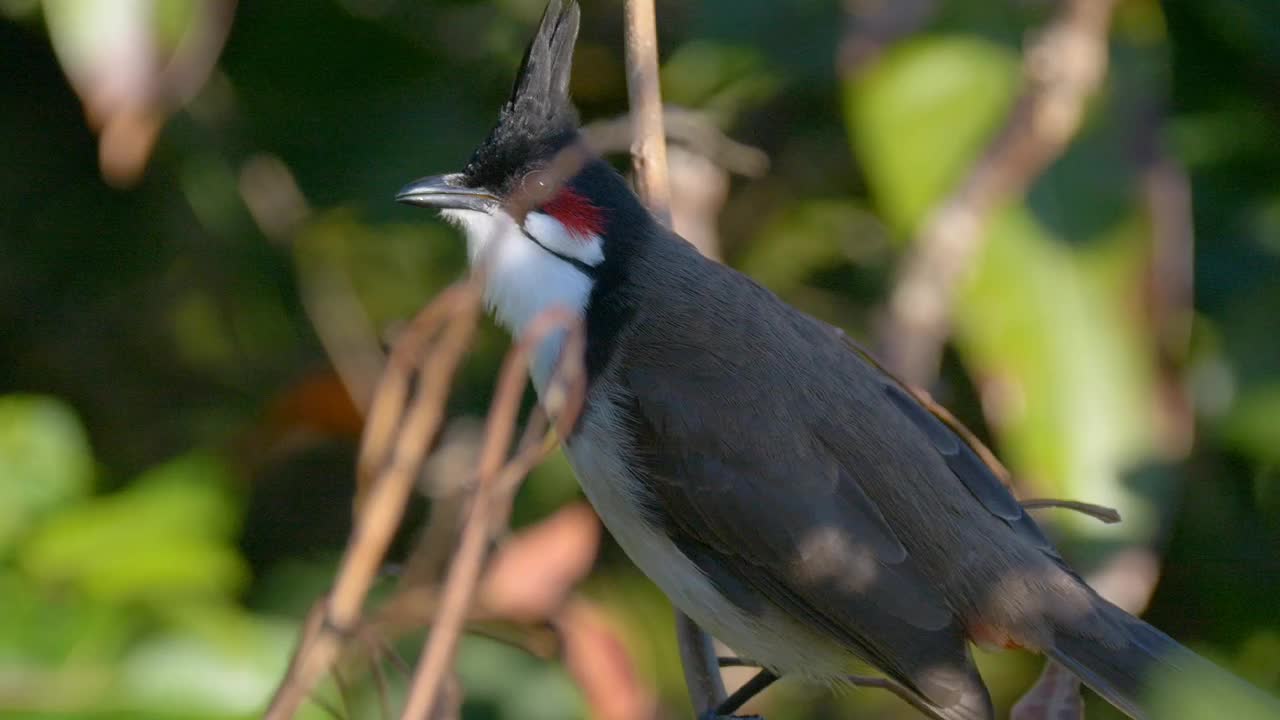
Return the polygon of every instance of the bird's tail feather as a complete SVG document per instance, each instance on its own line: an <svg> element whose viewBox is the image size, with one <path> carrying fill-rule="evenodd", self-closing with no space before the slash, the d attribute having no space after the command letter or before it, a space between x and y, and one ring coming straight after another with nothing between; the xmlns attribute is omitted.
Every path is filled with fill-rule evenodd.
<svg viewBox="0 0 1280 720"><path fill-rule="evenodd" d="M1075 673L1081 681L1118 709L1133 718L1141 720L1155 717L1152 704L1161 688L1170 688L1165 683L1187 682L1223 690L1242 697L1248 704L1270 709L1262 717L1280 717L1280 704L1260 691L1193 652L1154 627L1099 598L1099 608L1115 625L1123 628L1127 642L1119 648L1064 630L1055 633L1055 645L1046 652L1049 656Z"/></svg>

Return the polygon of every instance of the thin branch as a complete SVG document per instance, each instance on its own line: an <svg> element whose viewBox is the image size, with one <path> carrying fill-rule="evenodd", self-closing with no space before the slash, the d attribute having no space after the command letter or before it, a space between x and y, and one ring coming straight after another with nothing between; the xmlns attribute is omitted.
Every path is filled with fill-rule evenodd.
<svg viewBox="0 0 1280 720"><path fill-rule="evenodd" d="M909 690L901 684L889 678L851 675L845 678L853 686L885 690L894 694L926 716L935 720L945 720L936 710L928 705L917 695Z"/></svg>
<svg viewBox="0 0 1280 720"><path fill-rule="evenodd" d="M439 607L402 716L406 720L430 717L434 713L479 578L493 527L506 524L515 483L498 481L506 467L513 467L522 477L541 456L544 446L531 442L509 463L504 463L512 438L517 414L525 385L529 353L553 331L564 330L570 333L563 355L567 359L583 357L583 339L580 318L568 311L554 308L537 317L504 362L496 395L487 418L486 441L481 453L475 497L447 575ZM575 374L581 382L581 360L576 364L562 363L556 375ZM572 424L580 403L562 408L561 421ZM500 485L505 492L501 498L495 493Z"/></svg>
<svg viewBox="0 0 1280 720"><path fill-rule="evenodd" d="M930 718L940 718L936 710L932 709L917 696L901 684L889 678L874 676L848 675L844 679L850 684L857 687L886 690L894 694ZM757 668L762 667L759 663L748 658L738 657L718 657L717 662L719 667L734 667Z"/></svg>
<svg viewBox="0 0 1280 720"><path fill-rule="evenodd" d="M637 194L655 216L667 227L671 226L669 181L667 175L666 143L658 71L656 21L653 0L627 0L624 4L626 30L625 36L628 95L633 124L632 160ZM727 698L712 641L693 621L676 611L676 631L687 685L695 711L700 714L720 705Z"/></svg>
<svg viewBox="0 0 1280 720"><path fill-rule="evenodd" d="M913 385L927 384L937 371L941 350L949 331L950 306L959 285L977 255L989 217L1001 206L1022 197L1035 178L1063 151L1079 127L1088 100L1106 76L1108 30L1116 0L1064 0L1061 13L1024 54L1022 92L1005 125L954 192L932 212L901 271L888 305L888 315L881 345L887 364Z"/></svg>
<svg viewBox="0 0 1280 720"><path fill-rule="evenodd" d="M1023 508L1028 509L1054 508L1071 510L1094 518L1106 524L1115 524L1121 522L1121 516L1116 509L1092 503L1063 499L1029 499L1019 501Z"/></svg>
<svg viewBox="0 0 1280 720"><path fill-rule="evenodd" d="M662 122L666 140L671 143L680 145L733 173L747 177L761 177L769 168L769 157L763 150L736 141L724 134L705 114L693 110L667 105L663 110ZM613 118L594 121L581 129L582 135L591 147L602 154L626 151L632 147L637 132L631 113Z"/></svg>
<svg viewBox="0 0 1280 720"><path fill-rule="evenodd" d="M628 0L624 3L627 80L629 104L633 125L632 161L635 172L635 183L637 194L653 214L666 226L670 227L670 194L667 165L667 157L659 79L657 52L656 19L653 0Z"/></svg>
<svg viewBox="0 0 1280 720"><path fill-rule="evenodd" d="M1148 98L1142 103L1135 135L1143 201L1150 226L1150 256L1147 264L1143 300L1157 360L1156 404L1157 438L1168 458L1185 458L1194 442L1195 416L1183 374L1190 346L1193 313L1195 239L1190 179L1185 168L1167 146L1164 137L1167 125L1164 99Z"/></svg>
<svg viewBox="0 0 1280 720"><path fill-rule="evenodd" d="M416 317L392 353L387 370L376 394L360 455L363 471L372 474L373 465L380 470L358 515L333 590L313 607L291 666L265 715L268 720L284 720L291 717L318 680L337 658L347 634L356 626L365 600L404 509L425 455L441 424L449 383L474 330L479 304L478 284L466 281L448 289ZM418 393L411 403L406 400L409 378L428 341L438 333L441 337L418 369ZM401 432L396 433L397 418L390 415L406 408ZM399 392L388 392L388 387L401 386Z"/></svg>

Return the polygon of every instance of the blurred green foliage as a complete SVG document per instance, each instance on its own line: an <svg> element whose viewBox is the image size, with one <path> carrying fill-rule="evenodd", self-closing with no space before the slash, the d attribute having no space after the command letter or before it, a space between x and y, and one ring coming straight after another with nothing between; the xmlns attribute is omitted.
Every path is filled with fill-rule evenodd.
<svg viewBox="0 0 1280 720"><path fill-rule="evenodd" d="M390 201L406 180L458 167L487 130L506 92L542 0L324 0L242 3L211 78L164 124L140 181L125 191L108 187L99 171L97 142L63 66L127 27L118 3L0 0L0 250L0 717L252 718L281 675L303 612L328 581L349 527L352 455L359 419L333 381L304 300L309 280L328 273L344 280L375 337L384 338L463 269L463 250L453 229ZM956 329L935 394L992 443L1035 492L1117 505L1126 521L1112 528L1066 515L1044 514L1074 560L1091 568L1119 546L1153 545L1164 563L1148 617L1166 631L1274 693L1280 680L1280 234L1280 38L1273 0L1121 1L1111 36L1111 71L1078 137L1021 202L1000 210L956 306ZM773 163L766 178L736 181L720 220L726 258L801 307L870 340L896 268L931 208L957 182L1001 123L1017 91L1024 38L1054 12L1050 1L939 0L921 26L857 69L836 70L836 48L848 23L836 1L783 2L658 2L667 100L703 110L734 137L767 150ZM1144 187L1154 147L1190 172L1196 241L1189 347L1169 347L1147 309L1154 224ZM470 718L556 718L583 714L582 699L561 668L490 640L468 639L458 660ZM608 544L584 591L623 624L626 644L672 718L687 708L665 600ZM619 2L586 2L573 91L586 120L625 110ZM868 692L839 695L785 683L762 704L770 718L912 717L895 699ZM245 167L267 155L287 166L311 211L284 234L258 226ZM487 326L459 378L449 411L458 416L483 414L506 339ZM516 524L530 523L577 495L567 464L558 457L538 469L517 500ZM205 16L196 0L156 2L142 35L166 51ZM1012 653L979 657L999 703L1007 706L1035 675L1037 660ZM1246 716L1247 710L1199 704L1212 690L1184 684L1168 689L1169 717ZM377 700L365 678L346 700L353 717L377 717ZM1169 423L1183 397L1196 438L1188 453ZM331 685L320 701L344 705Z"/></svg>

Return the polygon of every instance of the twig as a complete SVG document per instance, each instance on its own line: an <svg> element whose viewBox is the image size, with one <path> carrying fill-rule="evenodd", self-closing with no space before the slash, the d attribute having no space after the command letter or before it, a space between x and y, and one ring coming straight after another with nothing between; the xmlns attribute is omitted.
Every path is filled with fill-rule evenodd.
<svg viewBox="0 0 1280 720"><path fill-rule="evenodd" d="M653 214L665 225L670 227L670 192L667 171L666 144L660 91L657 52L656 21L653 0L628 0L624 3L626 59L628 96L633 126L632 158L637 194Z"/></svg>
<svg viewBox="0 0 1280 720"><path fill-rule="evenodd" d="M1185 168L1169 149L1163 138L1166 121L1165 99L1148 98L1142 104L1135 136L1143 199L1150 225L1151 245L1144 286L1144 303L1157 361L1156 403L1157 438L1168 458L1185 458L1194 442L1195 416L1182 371L1187 359L1192 330L1195 239L1190 179Z"/></svg>
<svg viewBox="0 0 1280 720"><path fill-rule="evenodd" d="M624 4L627 77L629 104L633 120L632 158L637 194L659 221L670 228L670 192L667 174L666 147L658 73L656 23L653 0L627 0ZM686 681L695 712L700 714L719 705L727 697L711 639L693 621L676 611L676 630Z"/></svg>
<svg viewBox="0 0 1280 720"><path fill-rule="evenodd" d="M844 678L849 684L858 687L886 690L894 694L930 718L939 718L937 712L901 684L889 678L857 675L848 675ZM759 663L748 658L738 657L718 657L717 662L720 667L736 667L757 668L762 667Z"/></svg>
<svg viewBox="0 0 1280 720"><path fill-rule="evenodd" d="M737 142L723 133L705 114L685 108L667 105L663 108L662 123L667 142L683 146L733 173L748 177L760 177L768 170L769 156L760 149ZM617 117L595 121L581 128L582 136L592 148L603 154L629 150L634 142L636 127L631 113Z"/></svg>
<svg viewBox="0 0 1280 720"><path fill-rule="evenodd" d="M530 442L510 463L503 463L510 445L526 377L529 353L553 330L570 331L563 358L581 358L583 351L581 323L577 316L566 310L553 308L537 317L504 362L496 395L487 418L486 441L481 453L475 497L447 575L439 607L402 716L407 720L430 717L436 707L482 567L488 542L494 526L506 523L515 483L501 483L497 480L505 465L514 466L522 476L539 458L544 447ZM574 365L563 363L556 373L562 377L567 370L581 377L581 361ZM560 419L571 424L577 413L577 407L565 406ZM504 485L505 497L495 496L498 485Z"/></svg>
<svg viewBox="0 0 1280 720"><path fill-rule="evenodd" d="M1106 524L1115 524L1121 522L1121 516L1116 509L1096 504L1079 501L1060 499L1038 499L1019 500L1022 508L1029 509L1055 508L1071 510L1094 518Z"/></svg>
<svg viewBox="0 0 1280 720"><path fill-rule="evenodd" d="M289 719L338 655L345 635L355 627L362 607L404 508L427 450L441 424L449 383L474 330L479 301L478 284L466 281L448 289L416 317L393 352L375 398L360 455L362 470L371 474L375 465L380 471L357 518L333 590L314 607L291 665L265 716L269 720ZM416 359L438 330L441 338L418 370L418 393L411 404L404 399ZM408 404L401 433L394 433L398 412Z"/></svg>
<svg viewBox="0 0 1280 720"><path fill-rule="evenodd" d="M1023 65L1023 89L1005 125L954 192L932 212L899 276L888 306L888 315L881 345L887 364L908 382L918 385L927 384L936 372L943 344L948 332L951 300L978 251L989 216L1001 205L1021 197L1044 168L1059 156L1079 127L1087 100L1102 82L1107 62L1107 38L1115 0L1064 0L1061 13L1026 52Z"/></svg>
<svg viewBox="0 0 1280 720"><path fill-rule="evenodd" d="M917 695L909 690L900 683L889 678L884 677L854 676L846 676L847 681L853 686L885 690L897 696L926 716L935 720L943 720L941 715L927 704Z"/></svg>

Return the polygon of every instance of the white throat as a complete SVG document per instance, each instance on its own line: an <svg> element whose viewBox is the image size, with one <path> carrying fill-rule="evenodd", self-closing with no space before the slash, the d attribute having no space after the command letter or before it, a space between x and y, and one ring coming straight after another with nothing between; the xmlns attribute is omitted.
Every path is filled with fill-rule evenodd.
<svg viewBox="0 0 1280 720"><path fill-rule="evenodd" d="M602 240L596 235L581 237L568 232L557 220L546 214L534 212L528 214L522 227L501 209L491 214L477 211L452 209L441 211L442 216L462 229L466 235L469 261L473 269L487 263L486 304L498 322L519 339L534 319L552 307L562 307L584 318L593 284L592 278L564 257L591 267L603 261ZM552 372L564 340L564 332L551 333L536 349L530 365L530 372L536 389L541 393Z"/></svg>

